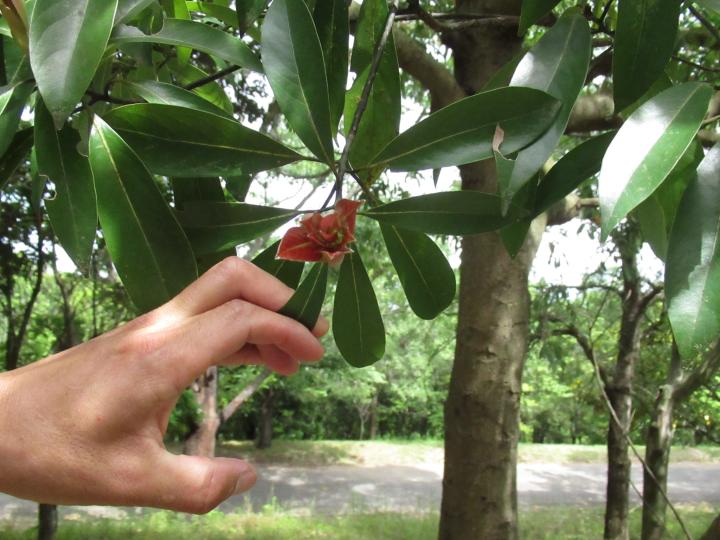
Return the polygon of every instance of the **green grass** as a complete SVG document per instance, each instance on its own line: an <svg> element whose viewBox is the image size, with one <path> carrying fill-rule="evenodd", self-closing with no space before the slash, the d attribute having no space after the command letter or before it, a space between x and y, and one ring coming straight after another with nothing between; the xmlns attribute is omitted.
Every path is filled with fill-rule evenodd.
<svg viewBox="0 0 720 540"><path fill-rule="evenodd" d="M319 466L339 464L380 466L385 465L410 465L420 463L441 463L443 459L442 441L296 441L278 440L273 443L273 447L267 450L256 450L252 442L234 441L223 443L219 448L219 454L228 457L241 457L257 463L273 463L304 466ZM605 463L606 447L599 445L540 444L521 444L519 448L519 462L524 463ZM704 447L674 447L670 456L672 462L686 461L708 463L720 463L720 447L702 446ZM637 447L643 453L644 447Z"/></svg>
<svg viewBox="0 0 720 540"><path fill-rule="evenodd" d="M139 517L115 520L62 521L56 540L174 540L179 539L208 540L293 540L304 539L353 540L435 540L438 519L436 514L410 515L386 513L335 517L294 517L271 511L261 514L224 514L216 512L200 517L189 517L168 512L155 512ZM559 508L550 507L526 511L521 514L521 538L535 540L582 540L602 537L602 508L581 509L565 507ZM693 537L699 537L719 510L707 506L697 507L681 507L681 512ZM35 529L19 530L0 525L0 537L4 540L30 540L35 538ZM632 511L632 538L638 538L640 522L639 508ZM668 539L682 538L678 526L669 518Z"/></svg>

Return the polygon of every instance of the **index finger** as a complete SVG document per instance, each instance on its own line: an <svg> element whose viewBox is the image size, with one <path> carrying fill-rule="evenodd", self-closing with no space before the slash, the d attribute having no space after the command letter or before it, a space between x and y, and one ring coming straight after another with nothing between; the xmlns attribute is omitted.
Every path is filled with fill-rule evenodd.
<svg viewBox="0 0 720 540"><path fill-rule="evenodd" d="M161 308L176 315L180 314L184 317L191 317L204 313L235 299L240 299L271 311L278 311L286 304L293 294L294 290L253 264L238 257L229 257L214 266L167 304ZM324 335L329 329L328 321L321 316L312 333L318 336Z"/></svg>

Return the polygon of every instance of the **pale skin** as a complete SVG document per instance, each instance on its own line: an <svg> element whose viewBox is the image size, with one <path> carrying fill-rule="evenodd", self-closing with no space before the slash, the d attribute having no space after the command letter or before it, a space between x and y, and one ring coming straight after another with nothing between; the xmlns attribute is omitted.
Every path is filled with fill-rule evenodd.
<svg viewBox="0 0 720 540"><path fill-rule="evenodd" d="M284 376L295 373L302 362L320 360L324 351L318 339L328 331L328 322L321 318L312 332L292 319L276 314L294 292L275 278L237 257L222 261L167 304L89 342L0 376L0 492L43 503L66 505L92 504L153 507L193 513L207 513L230 496L249 490L257 478L252 466L242 460L172 455L162 444L169 416L181 392L212 365L232 366L262 363Z"/></svg>

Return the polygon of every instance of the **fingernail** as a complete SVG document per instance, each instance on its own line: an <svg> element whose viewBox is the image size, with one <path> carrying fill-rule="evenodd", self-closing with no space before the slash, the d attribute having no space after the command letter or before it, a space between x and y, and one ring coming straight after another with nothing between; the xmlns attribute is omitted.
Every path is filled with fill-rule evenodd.
<svg viewBox="0 0 720 540"><path fill-rule="evenodd" d="M247 491L253 487L257 479L257 475L253 468L249 467L240 472L233 494L235 495L243 493Z"/></svg>

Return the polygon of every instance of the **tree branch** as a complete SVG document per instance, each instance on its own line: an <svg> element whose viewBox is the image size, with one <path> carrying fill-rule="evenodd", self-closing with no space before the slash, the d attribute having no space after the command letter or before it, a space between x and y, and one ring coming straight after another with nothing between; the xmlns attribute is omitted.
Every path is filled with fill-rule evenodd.
<svg viewBox="0 0 720 540"><path fill-rule="evenodd" d="M265 368L255 379L232 399L225 407L220 414L220 423L223 424L236 413L240 406L241 406L248 400L273 373L270 369Z"/></svg>
<svg viewBox="0 0 720 540"><path fill-rule="evenodd" d="M429 91L438 108L441 108L465 97L466 94L457 81L454 75L441 63L436 60L426 52L422 46L401 29L395 28L393 33L400 66L403 70L415 79Z"/></svg>

